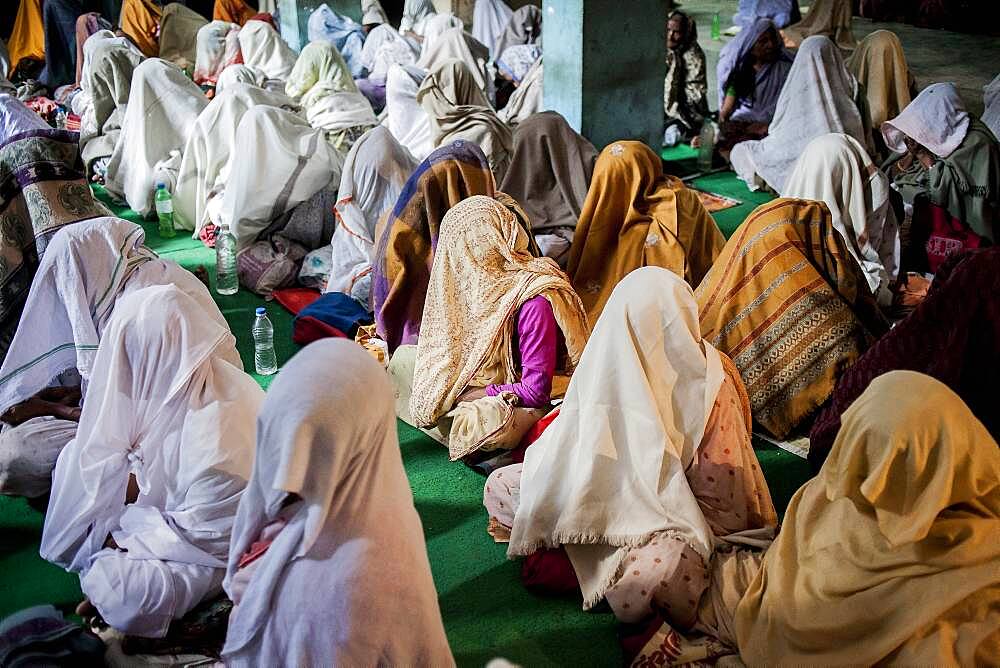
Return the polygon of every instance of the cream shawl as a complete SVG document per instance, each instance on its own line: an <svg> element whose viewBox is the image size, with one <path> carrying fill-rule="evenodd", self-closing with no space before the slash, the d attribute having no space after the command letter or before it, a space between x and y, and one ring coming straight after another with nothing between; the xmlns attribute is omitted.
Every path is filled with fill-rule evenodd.
<svg viewBox="0 0 1000 668"><path fill-rule="evenodd" d="M575 365L581 355L589 331L581 302L557 264L549 258L534 258L528 250L530 240L514 213L494 198L478 195L468 198L451 208L442 220L426 296L417 348L410 413L418 426L430 426L455 405L457 399L486 364L500 360L506 376L498 382L513 382L517 379L511 342L518 310L529 299L542 294L551 303L556 320L564 336L570 365Z"/></svg>
<svg viewBox="0 0 1000 668"><path fill-rule="evenodd" d="M565 546L581 586L585 610L597 604L616 577L628 548L646 544L655 533L666 532L690 546L708 563L714 548L713 533L684 474L697 452L724 376L720 355L700 336L697 306L691 288L674 273L656 266L636 269L618 283L600 317L569 386L559 416L525 454L519 504L512 526L508 556L528 555L542 548Z"/></svg>
<svg viewBox="0 0 1000 668"><path fill-rule="evenodd" d="M460 28L451 28L444 31L431 42L426 42L420 58L417 62L417 66L428 71L433 71L451 60L460 60L467 66L475 81L476 85L492 103L494 92L494 70L489 64L489 54L487 49Z"/></svg>
<svg viewBox="0 0 1000 668"><path fill-rule="evenodd" d="M387 77L386 88L385 124L396 139L418 160L423 160L433 151L432 134L429 116L415 99L420 86L427 73L414 66L390 66Z"/></svg>
<svg viewBox="0 0 1000 668"><path fill-rule="evenodd" d="M833 224L844 239L847 249L861 268L872 292L888 291L889 284L897 278L900 264L900 242L898 225L889 202L890 184L885 174L874 165L862 146L852 137L841 134L830 134L819 137L808 144L788 179L783 195L787 197L825 202L831 214Z"/></svg>
<svg viewBox="0 0 1000 668"><path fill-rule="evenodd" d="M214 20L199 29L196 39L196 60L193 80L199 84L214 84L223 70L230 65L239 62L241 54L239 38L240 26L226 21Z"/></svg>
<svg viewBox="0 0 1000 668"><path fill-rule="evenodd" d="M936 83L925 89L894 118L884 123L881 128L887 146L899 154L907 150L903 137L910 137L942 159L949 157L963 142L968 132L971 120L953 83Z"/></svg>
<svg viewBox="0 0 1000 668"><path fill-rule="evenodd" d="M242 54L244 64L262 72L270 79L286 80L291 73L296 61L295 53L287 46L279 34L269 23L258 20L249 20L238 32L239 47Z"/></svg>
<svg viewBox="0 0 1000 668"><path fill-rule="evenodd" d="M746 664L827 665L969 666L996 664L1000 652L1000 448L959 397L937 380L909 371L895 371L877 378L845 413L834 446L819 475L804 485L792 498L776 541L767 551L761 569L738 605L735 622L741 657Z"/></svg>

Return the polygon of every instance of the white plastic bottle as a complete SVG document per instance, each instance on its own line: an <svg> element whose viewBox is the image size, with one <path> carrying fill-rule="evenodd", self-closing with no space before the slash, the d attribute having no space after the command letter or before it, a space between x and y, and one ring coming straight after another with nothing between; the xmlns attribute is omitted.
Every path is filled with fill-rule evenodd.
<svg viewBox="0 0 1000 668"><path fill-rule="evenodd" d="M257 307L256 312L256 318L252 330L255 351L254 360L256 373L260 375L271 375L277 372L277 364L273 341L273 326L267 315L265 307Z"/></svg>
<svg viewBox="0 0 1000 668"><path fill-rule="evenodd" d="M220 295L232 295L238 292L238 281L236 251L236 238L229 232L228 225L222 224L219 229L215 242L217 282L216 289Z"/></svg>
<svg viewBox="0 0 1000 668"><path fill-rule="evenodd" d="M717 128L713 121L706 119L703 124L700 134L700 143L698 149L698 167L702 170L711 170L717 135Z"/></svg>

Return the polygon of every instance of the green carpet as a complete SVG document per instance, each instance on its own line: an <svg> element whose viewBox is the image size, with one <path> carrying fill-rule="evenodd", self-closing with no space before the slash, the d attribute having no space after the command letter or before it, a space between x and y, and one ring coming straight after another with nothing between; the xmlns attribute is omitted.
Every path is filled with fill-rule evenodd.
<svg viewBox="0 0 1000 668"><path fill-rule="evenodd" d="M612 613L582 613L579 597L543 597L528 592L519 582L519 563L507 561L504 546L495 544L485 531L487 517L481 503L484 477L460 464L449 463L444 448L420 432L399 421L400 446L418 510L423 521L429 555L448 638L459 665L480 666L494 656L503 656L522 665L616 665L622 662ZM41 560L36 553L43 517L19 499L0 498L0 618L22 608L48 602L70 611L81 598L77 578ZM279 365L285 362L298 348L290 339L292 317L280 307L241 290L236 296L215 296L237 339L245 367L252 369L251 325L255 308L266 304L275 329ZM807 462L770 445L754 443L776 505L783 511L791 495L809 475ZM160 239L155 224L140 220L130 209L112 206L116 215L145 225L148 245L162 255L192 270L203 264L209 271L214 286L214 252L203 247L201 242L180 234L173 239ZM747 191L730 172L698 179L694 185L749 202L745 205L715 215L727 237L762 198ZM110 203L104 190L95 186L98 196ZM271 379L254 376L266 388Z"/></svg>

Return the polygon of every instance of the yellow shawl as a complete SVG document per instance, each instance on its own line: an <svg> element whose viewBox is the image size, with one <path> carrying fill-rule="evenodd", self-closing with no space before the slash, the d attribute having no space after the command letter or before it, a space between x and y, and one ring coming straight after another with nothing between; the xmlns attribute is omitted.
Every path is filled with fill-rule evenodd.
<svg viewBox="0 0 1000 668"><path fill-rule="evenodd" d="M159 53L159 43L156 34L162 14L161 8L151 0L123 0L120 21L122 32L124 32L146 57L157 57Z"/></svg>
<svg viewBox="0 0 1000 668"><path fill-rule="evenodd" d="M10 61L11 74L16 68L22 58L32 58L38 60L44 60L44 29L41 0L21 0L11 35L7 44Z"/></svg>
<svg viewBox="0 0 1000 668"><path fill-rule="evenodd" d="M848 69L864 87L868 102L872 127L879 129L884 122L897 116L910 103L913 81L900 40L894 33L884 30L878 30L867 36L860 44L846 64Z"/></svg>
<svg viewBox="0 0 1000 668"><path fill-rule="evenodd" d="M840 373L847 368L885 327L858 263L849 255L843 237L833 225L830 212L823 203L785 198L758 207L732 236L697 290L702 337L731 358L740 371L750 397L753 418L777 438L785 438L830 396Z"/></svg>
<svg viewBox="0 0 1000 668"><path fill-rule="evenodd" d="M619 141L605 148L597 158L589 190L581 212L569 258L567 272L586 309L589 322L595 323L617 283L635 269L646 266L658 266L672 271L693 286L698 284L723 248L725 239L695 193L687 189L677 178L664 175L660 158L648 147L638 141Z"/></svg>
<svg viewBox="0 0 1000 668"><path fill-rule="evenodd" d="M761 569L736 609L736 626L741 657L749 665L868 665L883 663L908 666L993 665L1000 663L1000 449L958 396L937 380L909 371L895 371L878 378L844 415L842 428L819 476L803 486L791 501L780 534L766 554Z"/></svg>
<svg viewBox="0 0 1000 668"><path fill-rule="evenodd" d="M467 198L449 210L442 221L425 303L417 350L410 412L417 426L431 426L456 403L457 398L484 367L498 361L505 375L499 382L514 382L517 378L511 343L517 310L529 299L542 294L551 304L555 318L564 336L570 365L578 362L589 333L582 303L553 259L533 257L529 250L529 236L510 208L493 198L479 195Z"/></svg>

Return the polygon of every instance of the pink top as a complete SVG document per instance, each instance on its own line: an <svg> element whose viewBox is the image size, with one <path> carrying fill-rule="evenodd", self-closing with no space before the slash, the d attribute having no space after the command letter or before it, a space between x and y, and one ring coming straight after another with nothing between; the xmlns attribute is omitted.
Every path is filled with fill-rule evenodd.
<svg viewBox="0 0 1000 668"><path fill-rule="evenodd" d="M545 297L537 296L523 303L517 315L517 329L514 342L516 354L515 363L519 358L521 367L520 382L503 385L491 385L486 388L486 394L493 397L503 391L510 391L518 396L525 407L540 408L549 404L553 377L557 360L558 328L551 305Z"/></svg>

